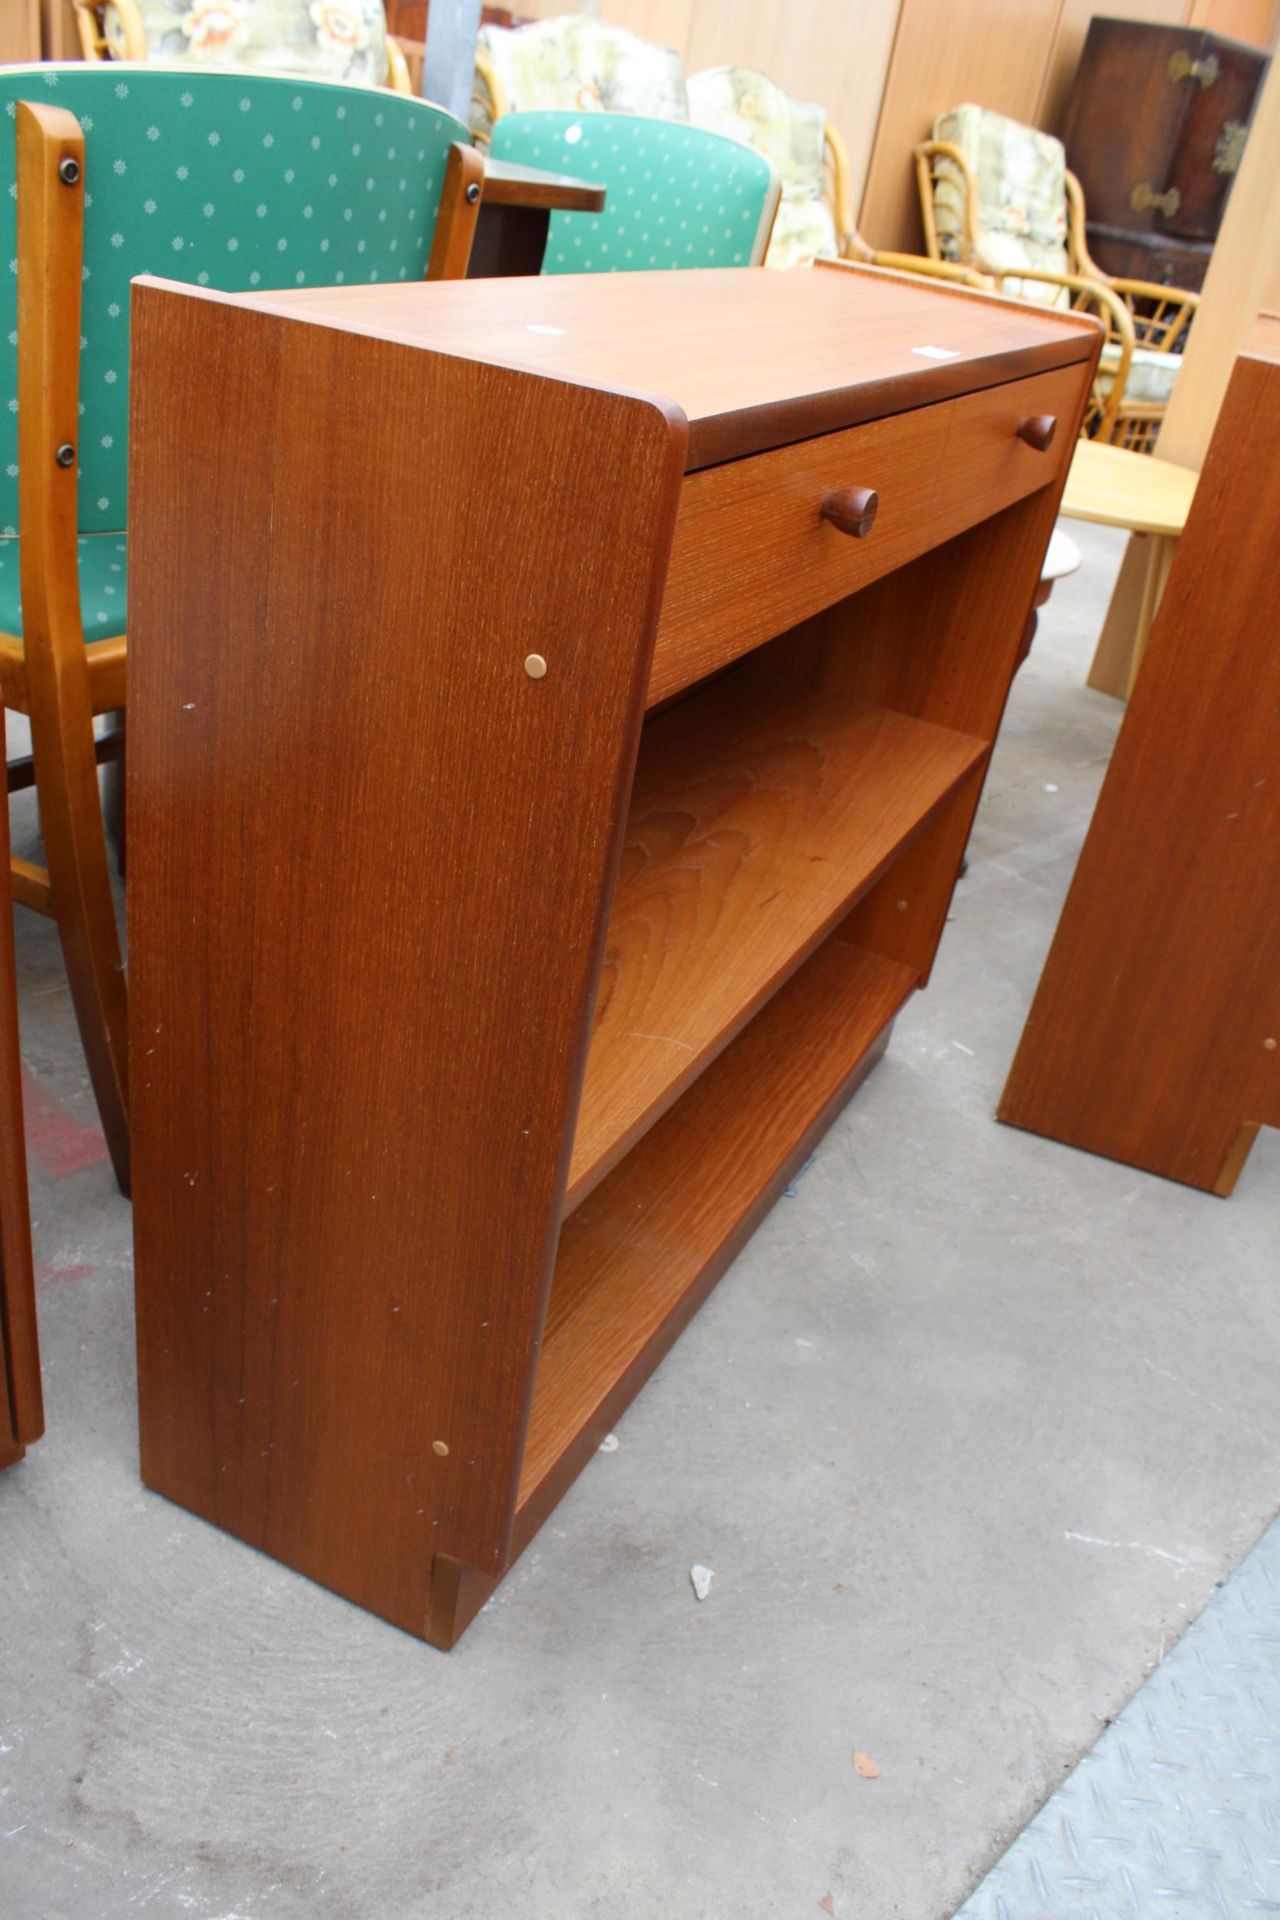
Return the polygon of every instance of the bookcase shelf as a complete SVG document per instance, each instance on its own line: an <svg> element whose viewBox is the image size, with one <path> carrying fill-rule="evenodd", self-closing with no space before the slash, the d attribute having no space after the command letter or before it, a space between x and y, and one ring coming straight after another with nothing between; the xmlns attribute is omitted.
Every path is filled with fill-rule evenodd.
<svg viewBox="0 0 1280 1920"><path fill-rule="evenodd" d="M650 722L644 730L608 933L565 1205L570 1212L718 1053L917 833L988 751L986 741L828 690L786 693L750 669L730 673Z"/></svg>
<svg viewBox="0 0 1280 1920"><path fill-rule="evenodd" d="M790 1178L830 1113L874 1061L897 1011L915 986L915 971L829 937L568 1220L562 1231L539 1361L519 1491L519 1515L552 1503L677 1335L769 1203L779 1179Z"/></svg>

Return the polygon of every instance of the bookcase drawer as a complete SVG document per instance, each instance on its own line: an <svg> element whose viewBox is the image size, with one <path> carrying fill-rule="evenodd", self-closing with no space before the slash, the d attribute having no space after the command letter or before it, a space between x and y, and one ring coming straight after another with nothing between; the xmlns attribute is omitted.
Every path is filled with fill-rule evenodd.
<svg viewBox="0 0 1280 1920"><path fill-rule="evenodd" d="M648 705L655 705L772 636L798 623L1052 480L1066 458L1078 411L1079 371L1068 367L692 473L683 485L648 691ZM874 519L861 537L824 518L824 503L831 494L860 492L876 496ZM1049 448L1039 448L1018 436L1023 424L1048 418L1058 422ZM948 447L962 449L954 472L948 461Z"/></svg>

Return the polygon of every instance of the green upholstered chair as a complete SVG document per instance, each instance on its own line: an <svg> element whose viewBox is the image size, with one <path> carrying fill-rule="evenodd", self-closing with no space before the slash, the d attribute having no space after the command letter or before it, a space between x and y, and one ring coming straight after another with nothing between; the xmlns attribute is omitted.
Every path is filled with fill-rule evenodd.
<svg viewBox="0 0 1280 1920"><path fill-rule="evenodd" d="M56 918L86 1054L118 1177L128 1185L124 987L98 796L93 717L125 707L130 279L145 272L229 291L419 278L446 259L462 272L476 208L465 199L465 169L480 166L458 121L418 99L366 88L240 72L81 64L0 69L0 328L0 693L32 722L32 761L10 770L9 789L35 781L48 870L14 862L14 898Z"/></svg>
<svg viewBox="0 0 1280 1920"><path fill-rule="evenodd" d="M606 207L601 214L553 212L542 271L556 273L726 267L760 264L766 252L779 197L779 181L766 159L740 143L685 123L603 112L514 112L503 115L492 128L492 157L573 175L607 186Z"/></svg>

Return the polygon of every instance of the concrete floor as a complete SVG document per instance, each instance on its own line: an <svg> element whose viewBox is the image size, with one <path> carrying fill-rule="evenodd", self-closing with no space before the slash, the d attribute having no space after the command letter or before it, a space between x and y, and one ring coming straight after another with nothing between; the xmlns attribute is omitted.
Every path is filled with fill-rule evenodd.
<svg viewBox="0 0 1280 1920"><path fill-rule="evenodd" d="M435 1654L141 1490L136 1477L128 1214L102 1158L51 929L21 914L19 940L49 1434L0 1484L0 1913L4 1920L117 1920L140 1914L210 1920L649 1920L807 1920L827 1897L839 1920L938 1920L951 1912L1268 1523L1280 1500L1280 1141L1262 1135L1233 1200L1223 1203L999 1127L991 1119L1119 720L1118 706L1083 689L1084 670L1121 547L1118 536L1078 527L1086 570L1058 588L1015 693L933 987L901 1019L889 1054L620 1427L618 1450L599 1457L452 1657ZM692 1563L715 1568L710 1598L693 1599ZM880 1767L874 1780L854 1772L855 1748Z"/></svg>

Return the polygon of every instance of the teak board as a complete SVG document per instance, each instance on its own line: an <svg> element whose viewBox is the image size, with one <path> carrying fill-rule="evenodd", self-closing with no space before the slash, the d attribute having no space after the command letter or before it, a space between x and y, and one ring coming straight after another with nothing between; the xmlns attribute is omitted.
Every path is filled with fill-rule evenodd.
<svg viewBox="0 0 1280 1920"><path fill-rule="evenodd" d="M426 301L421 286L389 285L235 296L240 304L551 378L661 396L680 407L689 422L689 470L1093 357L1101 336L1095 321L866 271L766 273L745 268L587 276L555 276L434 285Z"/></svg>
<svg viewBox="0 0 1280 1920"><path fill-rule="evenodd" d="M748 273L433 286L258 301L144 281L135 292L131 587L130 902L141 1463L147 1483L409 1631L450 1645L742 1242L782 1180L877 1054L895 1010L928 972L1026 623L1099 342L1092 325L868 275ZM906 442L937 403L953 409L946 445L955 490L906 510L904 565L834 603L780 594L748 657L645 718L675 519L689 470L906 411ZM1047 380L1062 421L1052 451L1031 453L1016 434L1022 411ZM813 496L794 524L806 541L821 507L807 458L786 468ZM910 356L919 338L955 357Z"/></svg>
<svg viewBox="0 0 1280 1920"><path fill-rule="evenodd" d="M1274 615L1280 531L1280 317L1259 320L1236 366L1094 815L1000 1105L1003 1120L1222 1196L1231 1193L1260 1125L1280 1126L1280 660Z"/></svg>

